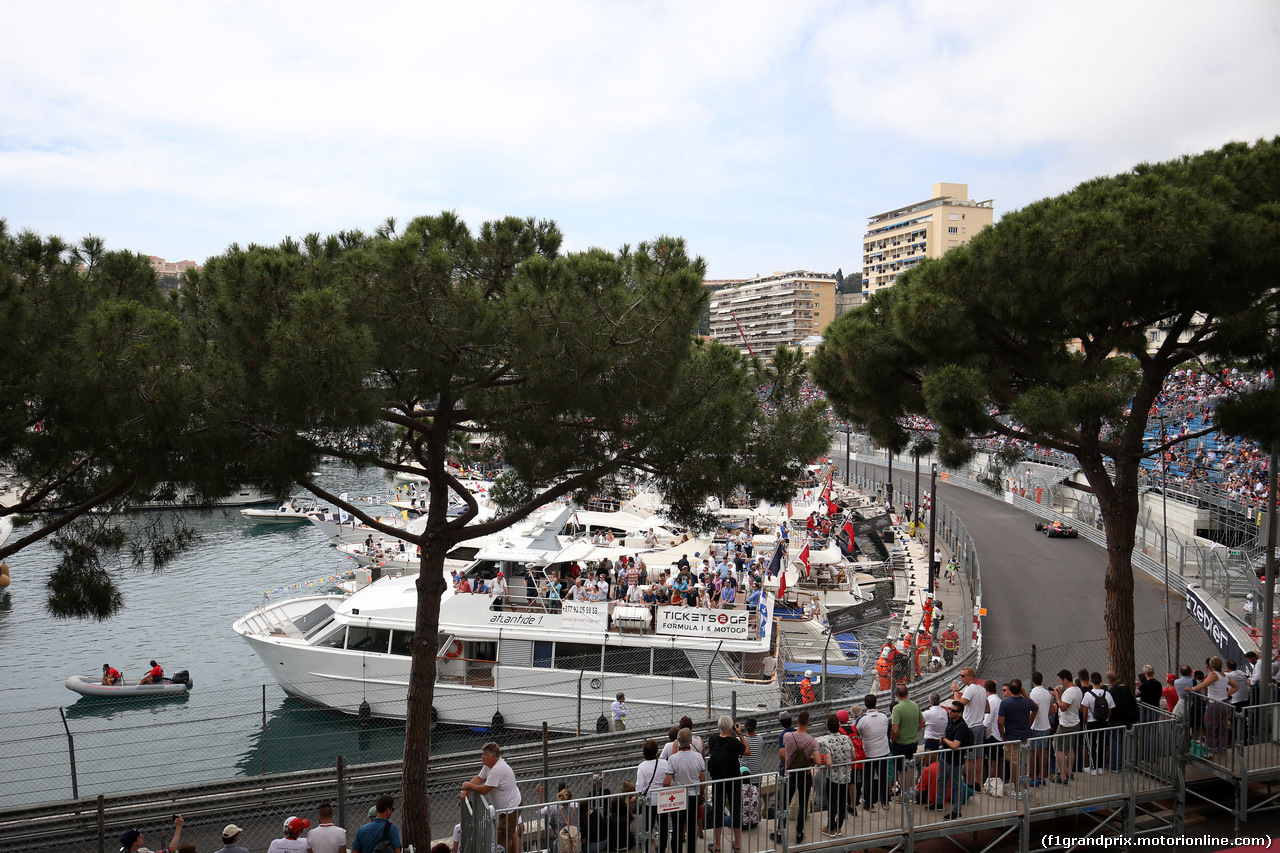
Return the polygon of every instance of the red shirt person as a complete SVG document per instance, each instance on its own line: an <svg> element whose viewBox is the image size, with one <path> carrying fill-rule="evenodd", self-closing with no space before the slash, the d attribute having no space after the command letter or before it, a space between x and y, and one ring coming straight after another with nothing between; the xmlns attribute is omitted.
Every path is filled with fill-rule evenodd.
<svg viewBox="0 0 1280 853"><path fill-rule="evenodd" d="M150 663L151 668L147 674L139 681L139 685L150 684L160 684L163 678L163 669L155 660L151 660Z"/></svg>
<svg viewBox="0 0 1280 853"><path fill-rule="evenodd" d="M101 683L105 685L114 685L121 682L122 676L120 672L108 664L104 663L102 669L103 671Z"/></svg>

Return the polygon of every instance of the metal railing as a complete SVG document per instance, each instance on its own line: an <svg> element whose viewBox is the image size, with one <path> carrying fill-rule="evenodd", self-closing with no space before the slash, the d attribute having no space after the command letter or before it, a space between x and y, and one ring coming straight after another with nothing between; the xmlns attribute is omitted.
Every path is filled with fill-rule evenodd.
<svg viewBox="0 0 1280 853"><path fill-rule="evenodd" d="M784 772L778 767L722 779L684 775L685 784L648 790L642 765L522 780L520 851L566 851L566 825L577 825L578 850L642 851L697 849L700 844L744 853L901 846L910 851L919 841L983 829L995 829L1019 839L1019 850L1066 848L1031 828L1036 822L1071 813L1090 813L1098 817L1088 835L1122 838L1160 830L1182 831L1184 721L1155 711L1136 725L1060 734L1017 743L975 745L956 750L920 751L911 758L891 755ZM463 850L485 850L493 842L492 819L474 818L471 804L462 804ZM1176 799L1172 819L1156 827L1138 825L1137 818L1159 800ZM775 764L776 740L769 739L763 752L767 764ZM468 843L469 825L490 833ZM648 797L634 794L638 779Z"/></svg>

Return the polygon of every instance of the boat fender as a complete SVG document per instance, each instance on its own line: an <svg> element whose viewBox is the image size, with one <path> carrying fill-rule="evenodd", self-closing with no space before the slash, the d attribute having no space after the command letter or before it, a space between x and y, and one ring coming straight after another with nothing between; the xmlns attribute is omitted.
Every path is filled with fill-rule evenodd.
<svg viewBox="0 0 1280 853"><path fill-rule="evenodd" d="M8 587L11 581L9 565L5 562L0 562L0 589Z"/></svg>
<svg viewBox="0 0 1280 853"><path fill-rule="evenodd" d="M490 727L491 733L496 735L503 733L505 726L505 718L501 712L495 712L491 720L491 725Z"/></svg>
<svg viewBox="0 0 1280 853"><path fill-rule="evenodd" d="M435 706L431 706L430 718L432 725L438 724L438 714L437 710Z"/></svg>
<svg viewBox="0 0 1280 853"><path fill-rule="evenodd" d="M455 659L459 657L462 651L462 645L460 641L455 640L450 650L445 653L445 658Z"/></svg>
<svg viewBox="0 0 1280 853"><path fill-rule="evenodd" d="M607 733L610 727L609 718L603 714L597 719L596 728L597 733Z"/></svg>
<svg viewBox="0 0 1280 853"><path fill-rule="evenodd" d="M358 709L358 718L362 721L369 721L371 718L371 708L366 698L362 700Z"/></svg>

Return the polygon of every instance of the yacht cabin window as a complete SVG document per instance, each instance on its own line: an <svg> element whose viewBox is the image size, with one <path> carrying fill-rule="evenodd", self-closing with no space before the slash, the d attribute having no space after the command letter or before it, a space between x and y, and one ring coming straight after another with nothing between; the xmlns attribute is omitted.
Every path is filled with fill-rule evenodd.
<svg viewBox="0 0 1280 853"><path fill-rule="evenodd" d="M696 678L697 674L684 651L677 649L654 648L654 655L653 670L656 674L672 676L679 678Z"/></svg>
<svg viewBox="0 0 1280 853"><path fill-rule="evenodd" d="M597 644L581 644L561 642L557 642L555 650L555 668L569 670L601 671L601 646Z"/></svg>
<svg viewBox="0 0 1280 853"><path fill-rule="evenodd" d="M384 628L349 626L346 649L351 650L374 653L387 653L389 645L391 630Z"/></svg>
<svg viewBox="0 0 1280 853"><path fill-rule="evenodd" d="M346 629L346 625L341 625L314 645L318 646L334 648L342 649L345 643Z"/></svg>
<svg viewBox="0 0 1280 853"><path fill-rule="evenodd" d="M393 630L391 641L391 654L395 655L412 656L412 644L414 637L414 632L410 631Z"/></svg>
<svg viewBox="0 0 1280 853"><path fill-rule="evenodd" d="M643 675L648 675L651 671L650 649L646 648L606 646L604 657L604 671Z"/></svg>

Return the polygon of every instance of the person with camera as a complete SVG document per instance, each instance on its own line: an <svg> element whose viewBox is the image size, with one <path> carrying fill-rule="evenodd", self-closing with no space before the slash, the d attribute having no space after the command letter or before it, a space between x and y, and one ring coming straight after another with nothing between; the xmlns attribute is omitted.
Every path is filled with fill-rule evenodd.
<svg viewBox="0 0 1280 853"><path fill-rule="evenodd" d="M131 828L120 835L120 853L152 853L154 852L143 846L144 834L140 829ZM153 853L175 853L178 849L184 823L182 815L175 815L173 823L175 830L170 844Z"/></svg>

